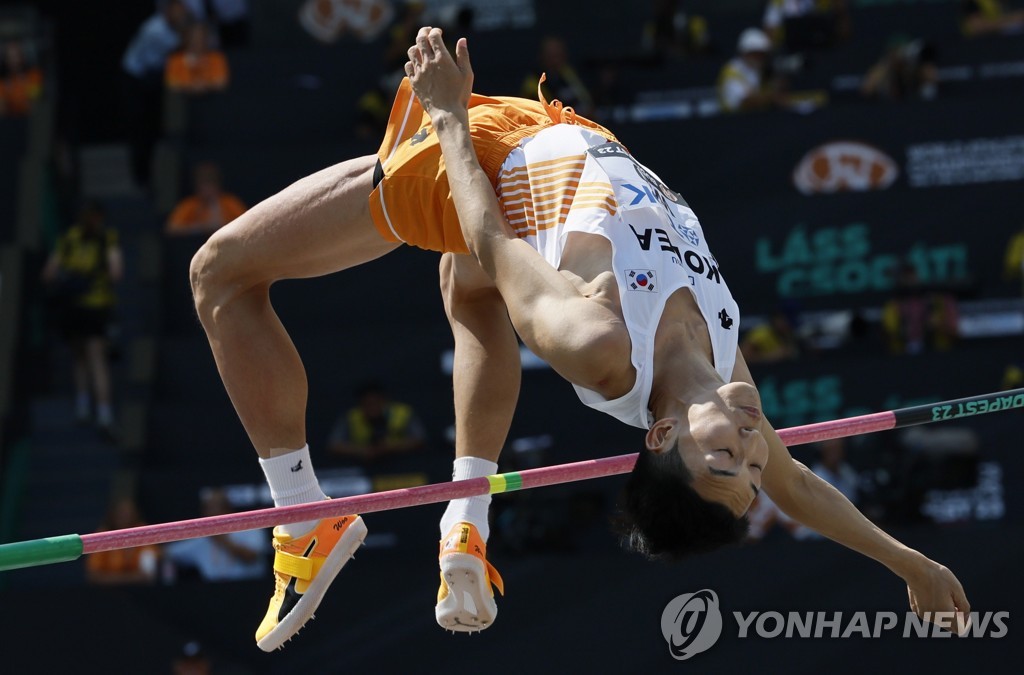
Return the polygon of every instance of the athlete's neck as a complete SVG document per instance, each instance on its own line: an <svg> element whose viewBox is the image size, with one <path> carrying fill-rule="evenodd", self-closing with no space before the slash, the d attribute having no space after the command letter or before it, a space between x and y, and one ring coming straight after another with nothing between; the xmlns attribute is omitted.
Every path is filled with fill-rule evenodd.
<svg viewBox="0 0 1024 675"><path fill-rule="evenodd" d="M712 349L705 322L688 289L680 289L669 301L660 321L654 347L654 372L649 407L656 419L684 415L690 404L704 400L709 391L715 391L725 383L714 368Z"/></svg>

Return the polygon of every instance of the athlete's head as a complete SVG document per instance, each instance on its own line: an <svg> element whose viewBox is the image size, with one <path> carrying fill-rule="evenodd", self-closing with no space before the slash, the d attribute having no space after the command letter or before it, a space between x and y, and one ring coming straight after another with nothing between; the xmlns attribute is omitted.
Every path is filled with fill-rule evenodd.
<svg viewBox="0 0 1024 675"><path fill-rule="evenodd" d="M747 529L745 514L760 487L762 471L767 460L768 450L760 429L764 423L760 410L760 400L755 388L745 383L730 383L707 392L687 405L685 415L660 419L651 428L625 490L622 521L625 546L653 558L678 559L690 554L705 552L743 539Z"/></svg>

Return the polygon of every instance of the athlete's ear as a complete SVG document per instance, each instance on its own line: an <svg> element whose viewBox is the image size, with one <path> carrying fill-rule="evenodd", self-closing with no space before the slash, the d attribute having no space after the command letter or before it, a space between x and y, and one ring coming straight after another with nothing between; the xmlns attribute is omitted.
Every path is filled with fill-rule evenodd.
<svg viewBox="0 0 1024 675"><path fill-rule="evenodd" d="M656 454L660 454L668 450L674 446L678 431L679 421L673 418L664 418L655 422L646 435L645 440L645 447L650 451Z"/></svg>

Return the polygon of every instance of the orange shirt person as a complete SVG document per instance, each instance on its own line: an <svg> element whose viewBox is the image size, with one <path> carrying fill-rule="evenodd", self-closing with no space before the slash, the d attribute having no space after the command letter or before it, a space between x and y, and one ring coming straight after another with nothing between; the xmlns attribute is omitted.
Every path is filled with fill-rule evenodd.
<svg viewBox="0 0 1024 675"><path fill-rule="evenodd" d="M28 114L34 102L41 95L43 79L41 70L37 67L27 65L21 47L18 43L12 42L6 45L0 65L0 115L17 116L24 116Z"/></svg>
<svg viewBox="0 0 1024 675"><path fill-rule="evenodd" d="M105 551L90 555L86 560L86 571L87 579L90 583L103 585L126 584L144 584L153 583L156 578L159 549L153 545L119 550ZM145 524L133 499L124 497L112 504L99 531L106 531L140 526Z"/></svg>
<svg viewBox="0 0 1024 675"><path fill-rule="evenodd" d="M170 235L185 235L197 233L212 233L243 214L247 209L244 203L236 196L222 191L219 167L211 163L201 163L195 168L194 177L195 193L181 200L173 210L166 224L165 232Z"/></svg>
<svg viewBox="0 0 1024 675"><path fill-rule="evenodd" d="M223 90L227 86L229 78L229 68L224 54L218 50L211 50L209 46L207 26L202 23L194 23L187 29L184 49L171 55L167 60L165 68L165 84L169 90L187 93L200 93Z"/></svg>

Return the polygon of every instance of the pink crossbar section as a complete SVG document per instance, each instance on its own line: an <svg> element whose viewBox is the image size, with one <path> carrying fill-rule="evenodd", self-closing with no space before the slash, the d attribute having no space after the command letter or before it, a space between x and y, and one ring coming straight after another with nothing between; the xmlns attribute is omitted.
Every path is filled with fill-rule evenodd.
<svg viewBox="0 0 1024 675"><path fill-rule="evenodd" d="M441 502L490 493L490 483L485 477L341 498L322 502L285 507L272 508L82 535L83 554L222 534L239 531L272 527L281 524L335 517L355 513L362 514ZM627 473L632 470L637 453L527 470L518 473L525 489ZM785 429L778 432L783 441L790 446L895 428L896 417L891 411Z"/></svg>
<svg viewBox="0 0 1024 675"><path fill-rule="evenodd" d="M891 411L887 411L860 416L783 429L778 431L779 436L787 446L792 446L817 442L830 439L845 437L892 429L896 427L896 415Z"/></svg>
<svg viewBox="0 0 1024 675"><path fill-rule="evenodd" d="M169 542L253 529L267 528L282 524L335 517L355 513L366 513L435 503L489 493L490 485L486 477L460 481L435 484L284 507L269 508L237 513L81 535L84 553L88 553Z"/></svg>

